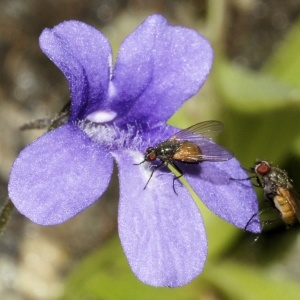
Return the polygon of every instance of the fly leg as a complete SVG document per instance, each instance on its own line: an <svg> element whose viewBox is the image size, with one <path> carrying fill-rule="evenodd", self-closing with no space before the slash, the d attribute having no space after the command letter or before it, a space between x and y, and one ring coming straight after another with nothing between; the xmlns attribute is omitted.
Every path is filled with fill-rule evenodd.
<svg viewBox="0 0 300 300"><path fill-rule="evenodd" d="M278 194L274 192L270 192L266 194L265 193L265 197L266 203L267 201L269 205L277 211L279 212L277 213L282 213L277 209L276 205L275 207L274 199L277 195Z"/></svg>
<svg viewBox="0 0 300 300"><path fill-rule="evenodd" d="M144 190L145 190L147 186L150 181L150 180L152 177L155 171L159 168L164 164L164 161L159 164L159 165L155 167L151 173L151 174L144 188ZM137 164L135 165L140 165L138 164Z"/></svg>
<svg viewBox="0 0 300 300"><path fill-rule="evenodd" d="M266 211L270 210L269 206L268 208L263 209L258 212L254 213L251 217L246 224L244 228L245 232L247 229L247 228L252 221L254 217L259 216ZM268 224L263 224L266 225Z"/></svg>
<svg viewBox="0 0 300 300"><path fill-rule="evenodd" d="M259 177L256 175L254 175L246 178L238 179L234 178L230 178L230 180L238 181L242 181L256 179L256 183L252 182L253 186L263 188L264 186L264 185L261 181Z"/></svg>
<svg viewBox="0 0 300 300"><path fill-rule="evenodd" d="M259 216L263 213L269 210L273 209L273 207L267 207L269 208L265 208L254 214L253 214L246 224L244 228L245 232L247 229L247 228L255 216ZM262 225L261 229L262 229L267 225L271 224L279 219L269 219L271 220L262 221L261 224ZM255 239L255 243L257 241L260 235Z"/></svg>
<svg viewBox="0 0 300 300"><path fill-rule="evenodd" d="M173 188L174 192L178 197L178 195L175 189L175 180L176 180L183 176L183 171L173 162L171 163L170 163L175 169L179 174L178 176L174 176L173 181Z"/></svg>

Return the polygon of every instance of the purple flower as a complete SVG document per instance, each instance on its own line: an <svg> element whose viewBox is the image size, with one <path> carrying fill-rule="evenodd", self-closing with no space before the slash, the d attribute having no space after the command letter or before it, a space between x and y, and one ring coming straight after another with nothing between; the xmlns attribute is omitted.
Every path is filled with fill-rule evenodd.
<svg viewBox="0 0 300 300"><path fill-rule="evenodd" d="M203 84L211 68L213 53L209 43L195 31L180 27L170 26L162 16L154 15L145 20L121 45L115 65L112 70L112 55L108 40L94 28L77 21L64 22L53 28L44 30L40 38L40 44L43 51L62 71L69 82L72 102L69 121L62 126L45 134L23 150L12 167L9 185L9 195L19 211L38 224L49 225L62 223L85 209L100 197L107 187L113 170L113 158L118 163L120 184L119 233L123 248L133 271L139 279L150 285L175 287L186 284L201 272L207 255L207 241L201 214L186 188L176 180L177 197L172 189L173 175L165 170L157 170L145 190L145 185L150 176L152 164L147 162L138 166L133 165L142 161L145 149L167 139L179 129L166 125L166 122L185 101L196 93ZM225 162L204 162L198 165L182 166L187 181L209 208L219 216L240 228L244 228L247 222L257 210L257 200L250 181L234 181L229 178L244 178L248 176L235 158ZM258 218L254 219L247 229L253 232L260 232Z"/></svg>

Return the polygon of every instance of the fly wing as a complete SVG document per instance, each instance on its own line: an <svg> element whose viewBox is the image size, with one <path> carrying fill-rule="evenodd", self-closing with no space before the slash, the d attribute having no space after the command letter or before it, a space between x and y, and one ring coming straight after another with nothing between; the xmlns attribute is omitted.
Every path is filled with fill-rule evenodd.
<svg viewBox="0 0 300 300"><path fill-rule="evenodd" d="M199 146L202 151L202 153L197 155L190 155L192 156L186 155L185 158L186 160L198 162L205 161L210 161L215 162L222 161L226 161L232 158L234 154L230 151L218 145L207 139L203 138L202 138L201 142L199 139L198 143L194 143Z"/></svg>
<svg viewBox="0 0 300 300"><path fill-rule="evenodd" d="M216 136L223 130L224 126L220 121L211 120L209 121L201 122L182 130L178 132L169 139L184 140L188 140L194 142L194 140L196 140L200 137L205 137L210 139L215 137Z"/></svg>
<svg viewBox="0 0 300 300"><path fill-rule="evenodd" d="M230 159L234 156L232 152L222 147L211 141L211 139L220 133L223 129L224 125L219 121L212 120L203 122L194 125L178 132L170 138L170 140L189 141L195 144L200 148L202 153L197 155L190 156L186 155L186 159L190 161L200 162L203 161L225 161Z"/></svg>
<svg viewBox="0 0 300 300"><path fill-rule="evenodd" d="M296 190L295 190L293 186L292 188L288 189L285 190L281 189L281 192L292 208L296 215L299 222L300 222L300 199L299 195Z"/></svg>

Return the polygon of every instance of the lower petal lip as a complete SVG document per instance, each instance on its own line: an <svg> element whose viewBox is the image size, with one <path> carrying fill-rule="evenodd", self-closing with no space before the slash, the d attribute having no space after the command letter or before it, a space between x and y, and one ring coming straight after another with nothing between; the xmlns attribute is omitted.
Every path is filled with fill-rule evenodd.
<svg viewBox="0 0 300 300"><path fill-rule="evenodd" d="M120 184L119 223L119 234L123 248L132 269L136 276L145 283L154 286L178 287L188 283L201 273L206 259L207 251L207 241L202 218L198 208L185 188L178 183L177 187L178 195L174 200L174 192L172 188L173 176L168 174L162 174L158 170L145 190L145 183L151 171L144 167L133 165L137 157L142 157L142 153L130 151L114 151L113 155L118 163Z"/></svg>

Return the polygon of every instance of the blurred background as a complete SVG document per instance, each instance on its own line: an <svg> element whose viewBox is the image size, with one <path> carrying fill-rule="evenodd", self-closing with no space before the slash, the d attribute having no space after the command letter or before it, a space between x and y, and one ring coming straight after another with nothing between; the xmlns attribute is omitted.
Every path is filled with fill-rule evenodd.
<svg viewBox="0 0 300 300"><path fill-rule="evenodd" d="M300 1L296 0L279 1L275 0L168 0L156 1L134 0L0 0L0 205L4 203L7 193L7 182L12 163L21 150L45 131L41 130L20 131L18 127L30 121L41 118L50 118L62 108L69 98L68 85L63 75L39 49L38 40L40 34L45 27L51 27L65 20L74 19L83 21L101 30L111 41L115 56L121 41L149 15L155 13L161 13L173 24L194 28L210 40L215 50L215 58L212 71L206 83L199 93L185 104L169 122L178 127L185 127L204 120L215 119L223 121L226 127L218 141L233 151L245 168L249 168L256 159L267 159L287 170L295 185L300 190ZM148 287L137 280L131 272L121 248L117 234L118 181L115 175L109 189L94 205L71 220L59 226L43 227L34 224L15 211L0 241L0 300L96 299L209 299L300 299L300 243L299 224L287 230L276 213L262 214L261 219L279 218L277 222L266 228L258 238L254 235L237 229L201 207L208 235L209 253L204 271L195 281L183 287L174 289ZM263 197L258 189L263 206Z"/></svg>

